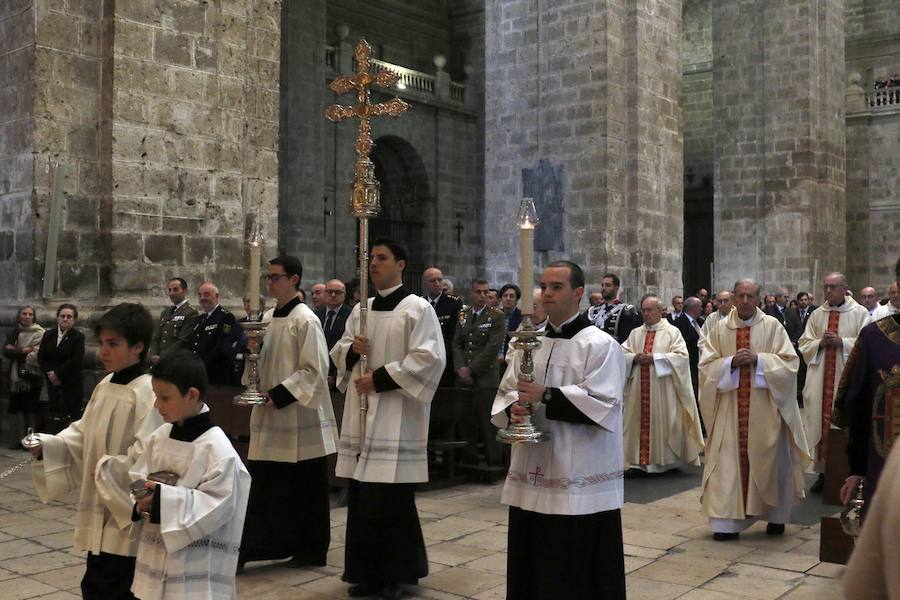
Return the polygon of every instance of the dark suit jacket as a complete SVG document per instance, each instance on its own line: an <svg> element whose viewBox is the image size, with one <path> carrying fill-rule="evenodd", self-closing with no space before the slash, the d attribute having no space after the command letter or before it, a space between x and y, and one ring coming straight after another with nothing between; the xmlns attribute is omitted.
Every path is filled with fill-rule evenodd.
<svg viewBox="0 0 900 600"><path fill-rule="evenodd" d="M324 330L328 350L330 352L333 347L340 339L344 332L347 320L352 311L348 305L342 304L337 310L332 326L329 330L324 328L328 309L324 306L314 310L315 315L319 318ZM333 362L329 359L330 365L329 370L329 374L333 382L337 369Z"/></svg>
<svg viewBox="0 0 900 600"><path fill-rule="evenodd" d="M803 332L805 324L801 323L801 319L798 310L786 306L783 315L777 306L770 309L764 310L765 314L772 316L784 326L793 344L796 344Z"/></svg>
<svg viewBox="0 0 900 600"><path fill-rule="evenodd" d="M444 372L440 382L440 386L451 387L455 385L455 369L453 359L452 345L459 316L463 306L463 302L458 296L441 293L434 307L442 331L447 359ZM430 302L430 300L426 295L425 299Z"/></svg>
<svg viewBox="0 0 900 600"><path fill-rule="evenodd" d="M241 335L234 315L219 305L204 319L202 315L194 322L191 348L194 353L202 359L206 368L209 383L217 385L235 385L235 370L234 363Z"/></svg>
<svg viewBox="0 0 900 600"><path fill-rule="evenodd" d="M60 391L66 399L80 401L83 395L83 362L85 351L85 335L73 327L63 338L57 347L58 328L55 327L46 331L38 351L38 360L41 370L44 374L53 371L61 381ZM48 389L53 385L47 380Z"/></svg>
<svg viewBox="0 0 900 600"><path fill-rule="evenodd" d="M699 344L700 336L692 326L687 315L683 313L674 321L673 325L679 329L685 341L689 355L689 362L693 386L696 395L698 383Z"/></svg>

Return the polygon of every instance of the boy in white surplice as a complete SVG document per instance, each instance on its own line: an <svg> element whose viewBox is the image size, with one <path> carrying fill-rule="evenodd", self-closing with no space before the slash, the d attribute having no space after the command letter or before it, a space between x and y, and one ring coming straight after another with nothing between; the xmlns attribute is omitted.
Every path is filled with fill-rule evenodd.
<svg viewBox="0 0 900 600"><path fill-rule="evenodd" d="M33 463L33 481L41 500L45 502L60 498L71 491L77 491L78 498L73 549L80 552L87 551L87 566L80 586L84 600L129 600L137 547L131 520L132 504L128 492L128 470L141 453L148 437L163 422L153 407L153 391L144 364L153 334L153 320L145 308L139 304L123 303L111 309L98 321L94 330L99 344L98 357L109 373L95 388L81 418L56 435L41 435L42 446L31 450L38 460ZM109 494L101 494L95 484L94 473L99 460L106 455L117 456L115 473L110 473Z"/></svg>
<svg viewBox="0 0 900 600"><path fill-rule="evenodd" d="M250 485L250 476L224 432L211 421L209 409L202 401L206 388L207 378L203 363L189 351L175 351L163 355L152 370L152 385L156 397L155 406L166 423L152 433L142 454L129 472L135 499L132 520L141 523L132 593L142 600L229 600L235 598L235 573ZM105 492L106 478L115 468L116 457L103 457L97 468L97 487ZM174 483L166 484L157 482L166 478L160 474L168 475Z"/></svg>

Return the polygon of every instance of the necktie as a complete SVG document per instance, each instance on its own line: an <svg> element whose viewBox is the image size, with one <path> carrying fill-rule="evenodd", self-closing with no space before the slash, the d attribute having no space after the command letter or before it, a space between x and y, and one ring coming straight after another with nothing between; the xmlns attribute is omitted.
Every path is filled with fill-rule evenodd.
<svg viewBox="0 0 900 600"><path fill-rule="evenodd" d="M697 335L702 335L702 331L698 324L696 320L692 320L691 322L695 331L699 334Z"/></svg>
<svg viewBox="0 0 900 600"><path fill-rule="evenodd" d="M326 334L330 334L334 323L335 312L328 309L326 317L325 330Z"/></svg>
<svg viewBox="0 0 900 600"><path fill-rule="evenodd" d="M177 306L173 304L170 308L170 317L174 315L177 309Z"/></svg>

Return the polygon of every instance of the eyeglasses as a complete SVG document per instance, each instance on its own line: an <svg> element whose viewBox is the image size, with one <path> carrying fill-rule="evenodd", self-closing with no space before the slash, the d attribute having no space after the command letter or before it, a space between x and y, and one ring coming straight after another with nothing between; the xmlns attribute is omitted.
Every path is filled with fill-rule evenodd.
<svg viewBox="0 0 900 600"><path fill-rule="evenodd" d="M272 282L277 282L280 278L284 277L286 278L290 276L288 275L283 273L281 274L266 274L265 277L267 281Z"/></svg>

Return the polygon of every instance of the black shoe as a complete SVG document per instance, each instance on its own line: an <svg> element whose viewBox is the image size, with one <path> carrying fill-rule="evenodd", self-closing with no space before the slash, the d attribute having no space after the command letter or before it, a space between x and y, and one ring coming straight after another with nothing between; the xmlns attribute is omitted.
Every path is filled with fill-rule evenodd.
<svg viewBox="0 0 900 600"><path fill-rule="evenodd" d="M783 535L785 530L785 525L778 523L768 523L766 530L767 535Z"/></svg>
<svg viewBox="0 0 900 600"><path fill-rule="evenodd" d="M824 485L824 474L820 474L817 479L811 487L810 489L810 493L817 494L822 493Z"/></svg>
<svg viewBox="0 0 900 600"><path fill-rule="evenodd" d="M398 583L392 582L384 584L379 598L385 600L399 600L403 595L403 589Z"/></svg>
<svg viewBox="0 0 900 600"><path fill-rule="evenodd" d="M383 587L381 584L364 583L360 584L351 585L348 590L348 595L353 598L373 596L380 593Z"/></svg>
<svg viewBox="0 0 900 600"><path fill-rule="evenodd" d="M732 533L714 532L713 540L718 541L728 541L737 540L739 537L739 533Z"/></svg>
<svg viewBox="0 0 900 600"><path fill-rule="evenodd" d="M642 477L646 474L643 470L636 468L630 468L625 471L624 476L627 479L633 479Z"/></svg>

